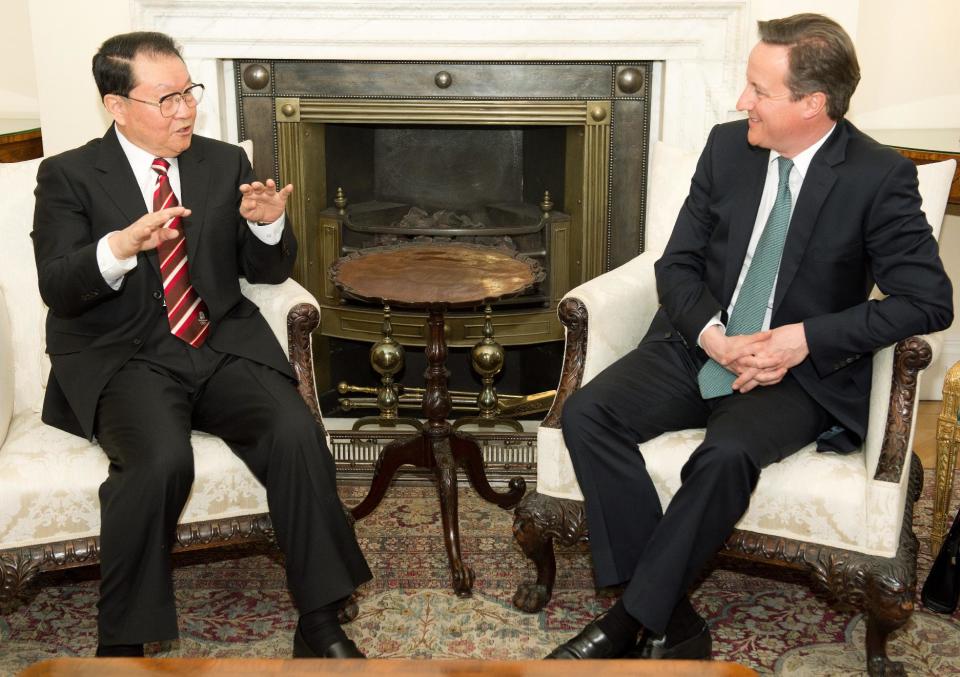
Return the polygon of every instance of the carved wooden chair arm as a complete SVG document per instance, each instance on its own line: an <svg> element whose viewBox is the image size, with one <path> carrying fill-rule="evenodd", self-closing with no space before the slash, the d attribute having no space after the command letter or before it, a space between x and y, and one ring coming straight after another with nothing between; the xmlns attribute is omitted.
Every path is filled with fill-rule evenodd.
<svg viewBox="0 0 960 677"><path fill-rule="evenodd" d="M298 390L317 421L322 425L312 360L311 334L319 326L320 318L319 304L309 292L295 281L289 279L279 285L261 284L251 284L241 278L241 289L245 296L257 304L281 345L286 349L290 363L298 380Z"/></svg>
<svg viewBox="0 0 960 677"><path fill-rule="evenodd" d="M910 457L909 443L915 406L918 395L918 377L921 371L929 365L932 359L932 348L926 337L913 336L899 342L895 347L893 357L894 362L889 405L880 456L874 477L875 480L897 483L901 481L904 465Z"/></svg>
<svg viewBox="0 0 960 677"><path fill-rule="evenodd" d="M556 428L560 426L560 415L565 399L585 382L638 344L658 307L653 265L657 257L653 252L647 252L636 257L622 266L590 280L567 293L558 305L558 316L566 331L566 343L563 367L554 403L541 425Z"/></svg>

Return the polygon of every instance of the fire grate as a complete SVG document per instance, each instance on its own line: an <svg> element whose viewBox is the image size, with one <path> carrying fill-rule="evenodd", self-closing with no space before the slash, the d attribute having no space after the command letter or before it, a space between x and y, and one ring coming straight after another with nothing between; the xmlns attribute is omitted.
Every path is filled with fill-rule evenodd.
<svg viewBox="0 0 960 677"><path fill-rule="evenodd" d="M488 479L493 486L506 486L511 478L521 475L531 487L536 479L536 432L469 432L470 436L480 444ZM331 449L337 468L338 478L344 482L369 484L380 451L390 442L412 435L415 431L405 428L394 431L374 430L348 431L344 430L330 430ZM432 483L432 476L428 471L408 469L397 475L397 481L408 483ZM458 472L458 481L463 487L469 484L464 472Z"/></svg>

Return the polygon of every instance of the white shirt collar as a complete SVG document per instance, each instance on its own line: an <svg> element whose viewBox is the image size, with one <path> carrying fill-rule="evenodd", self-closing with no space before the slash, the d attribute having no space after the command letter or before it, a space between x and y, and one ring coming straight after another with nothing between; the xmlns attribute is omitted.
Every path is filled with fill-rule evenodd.
<svg viewBox="0 0 960 677"><path fill-rule="evenodd" d="M151 167L156 156L141 148L125 137L115 123L114 125L118 140L132 170L143 195L148 211L152 211L153 194L157 179L157 175ZM168 174L170 185L175 195L180 196L180 181L177 157L166 157L165 159L171 164Z"/></svg>
<svg viewBox="0 0 960 677"><path fill-rule="evenodd" d="M835 122L828 131L816 142L792 158L795 169L798 171L801 178L805 177L810 164L815 154L826 141L833 132L836 127ZM771 149L770 154L769 163L773 163L781 154Z"/></svg>

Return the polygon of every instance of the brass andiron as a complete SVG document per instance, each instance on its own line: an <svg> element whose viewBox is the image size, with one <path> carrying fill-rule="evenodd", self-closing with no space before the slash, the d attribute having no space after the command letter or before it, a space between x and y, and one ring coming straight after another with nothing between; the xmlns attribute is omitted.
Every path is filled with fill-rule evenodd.
<svg viewBox="0 0 960 677"><path fill-rule="evenodd" d="M495 376L502 370L505 358L504 348L495 341L491 306L486 304L483 328L483 337L471 350L471 362L474 369L481 377L483 386L477 399L478 416L462 417L453 424L454 430L473 423L481 427L507 426L518 432L523 432L522 424L515 420L503 417L498 415L498 398L493 383Z"/></svg>
<svg viewBox="0 0 960 677"><path fill-rule="evenodd" d="M370 362L375 371L381 375L381 384L377 389L376 403L380 413L376 416L362 417L353 424L352 429L358 430L367 425L377 425L383 427L395 427L399 424L409 425L418 430L423 430L422 423L418 419L406 417L398 417L398 389L393 377L403 367L404 359L404 349L392 336L392 328L389 305L384 305L381 339L370 348Z"/></svg>

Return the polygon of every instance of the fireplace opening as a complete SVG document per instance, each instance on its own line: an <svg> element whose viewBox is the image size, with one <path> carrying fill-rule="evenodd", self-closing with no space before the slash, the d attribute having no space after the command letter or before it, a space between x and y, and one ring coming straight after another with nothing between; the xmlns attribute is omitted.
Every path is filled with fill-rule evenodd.
<svg viewBox="0 0 960 677"><path fill-rule="evenodd" d="M538 260L547 277L525 295L497 302L491 312L495 339L505 350L506 362L497 379L498 392L528 397L556 386L563 350L563 330L556 316L557 303L574 287L642 252L650 123L651 62L430 62L269 60L256 62L235 60L240 136L254 139L256 171L297 187L287 206L301 247L294 276L321 304L321 328L314 336L316 376L325 414L342 414L340 381L347 380L356 388L374 388L380 380L369 361L369 348L383 337L384 309L342 297L328 276L329 266L340 257L360 249L408 240L465 241L507 248ZM485 336L485 308L451 310L444 316L452 388L475 391L478 381L467 355ZM396 376L406 388L422 385L422 351L427 333L425 312L391 308L392 337L408 351L405 368Z"/></svg>
<svg viewBox="0 0 960 677"><path fill-rule="evenodd" d="M564 201L566 127L525 126L492 127L456 125L415 125L329 124L324 126L326 203L344 205L343 213L330 214L341 221L340 256L371 247L414 241L465 242L505 248L536 259L549 275L545 281L524 295L499 301L498 306L545 305L549 303L550 235L556 224L567 224L570 216L553 208Z"/></svg>

